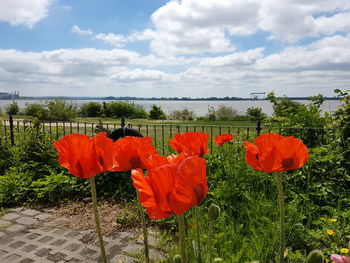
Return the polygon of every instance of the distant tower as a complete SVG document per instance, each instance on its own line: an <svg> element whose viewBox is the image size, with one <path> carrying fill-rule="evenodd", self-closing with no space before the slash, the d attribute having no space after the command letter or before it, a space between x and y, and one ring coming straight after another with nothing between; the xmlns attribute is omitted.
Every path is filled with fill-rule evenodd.
<svg viewBox="0 0 350 263"><path fill-rule="evenodd" d="M253 92L255 93L251 93L251 99L255 99L256 100L260 99L264 99L265 97L266 92Z"/></svg>

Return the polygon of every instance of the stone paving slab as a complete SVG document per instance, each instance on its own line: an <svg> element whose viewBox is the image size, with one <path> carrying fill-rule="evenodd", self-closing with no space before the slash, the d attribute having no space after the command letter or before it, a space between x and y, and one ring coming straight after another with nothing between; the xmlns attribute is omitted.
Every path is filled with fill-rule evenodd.
<svg viewBox="0 0 350 263"><path fill-rule="evenodd" d="M77 231L60 227L60 223L67 221L67 218L50 218L55 211L54 209L48 209L42 210L36 209L16 208L11 210L0 219L0 263L29 263L40 262L47 263L56 262L61 263L65 262L78 263L82 262L86 263L101 262L100 251L98 240L91 241L91 236L94 236L95 230ZM122 231L111 237L104 237L106 253L110 263L117 263L140 262L131 256L134 254L139 254L143 247L140 235L130 231ZM164 253L153 248L150 251L152 258L160 260L166 257ZM149 233L150 245L155 246L157 242L157 235L156 231L150 229Z"/></svg>

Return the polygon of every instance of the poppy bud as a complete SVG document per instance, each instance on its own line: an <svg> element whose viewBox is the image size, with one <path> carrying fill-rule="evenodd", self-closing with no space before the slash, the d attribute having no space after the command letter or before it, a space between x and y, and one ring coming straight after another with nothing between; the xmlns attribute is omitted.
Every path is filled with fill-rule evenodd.
<svg viewBox="0 0 350 263"><path fill-rule="evenodd" d="M173 258L173 263L181 263L182 261L182 260L181 256L177 254L177 256L176 254Z"/></svg>
<svg viewBox="0 0 350 263"><path fill-rule="evenodd" d="M215 221L220 215L220 207L218 205L212 204L211 205L208 210L208 213L209 219Z"/></svg>
<svg viewBox="0 0 350 263"><path fill-rule="evenodd" d="M215 263L220 262L224 261L223 260L222 258L214 258L213 262Z"/></svg>
<svg viewBox="0 0 350 263"><path fill-rule="evenodd" d="M307 263L323 263L324 261L324 257L323 253L319 250L314 250L312 251L311 251L307 257Z"/></svg>

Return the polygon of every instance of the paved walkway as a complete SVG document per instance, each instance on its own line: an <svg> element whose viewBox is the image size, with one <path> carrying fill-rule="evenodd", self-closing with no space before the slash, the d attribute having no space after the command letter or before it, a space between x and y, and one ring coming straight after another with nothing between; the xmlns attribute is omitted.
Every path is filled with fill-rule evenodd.
<svg viewBox="0 0 350 263"><path fill-rule="evenodd" d="M63 218L58 218L52 217L54 210L50 209L41 210L21 208L12 209L0 219L0 263L24 263L41 262L45 263L56 262L82 262L86 263L95 262L100 262L100 251L97 240L90 237L94 236L95 230L79 231L69 229L59 226L69 219ZM142 241L138 234L128 231L124 231L119 233L113 237L104 237L105 246L109 262L117 263L141 262L131 256L141 254L143 248ZM160 262L166 256L162 253L154 248L150 252L151 256L156 262ZM155 246L157 241L156 232L151 229L149 231L149 242L151 246Z"/></svg>

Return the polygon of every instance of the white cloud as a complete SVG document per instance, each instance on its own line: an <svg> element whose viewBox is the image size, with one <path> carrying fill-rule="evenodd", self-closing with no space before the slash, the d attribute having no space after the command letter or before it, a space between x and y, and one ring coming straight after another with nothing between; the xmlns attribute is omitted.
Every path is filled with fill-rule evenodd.
<svg viewBox="0 0 350 263"><path fill-rule="evenodd" d="M207 58L202 60L199 65L201 66L208 67L241 67L245 66L254 65L258 59L261 59L263 55L264 48L257 48L253 50L249 50L245 52L240 52L234 53L224 56L219 56L211 58Z"/></svg>
<svg viewBox="0 0 350 263"><path fill-rule="evenodd" d="M128 82L149 81L158 81L162 79L165 75L165 73L161 71L155 70L150 70L134 69L134 70L122 72L119 72L113 75L111 79L115 81Z"/></svg>
<svg viewBox="0 0 350 263"><path fill-rule="evenodd" d="M127 41L127 39L122 35L110 33L108 34L97 34L93 37L96 39L102 40L108 44L115 47L123 47Z"/></svg>
<svg viewBox="0 0 350 263"><path fill-rule="evenodd" d="M334 35L336 36L329 37L316 41L305 47L288 47L280 53L273 54L258 61L257 62L257 68L261 70L276 71L320 71L332 70L349 71L350 69L350 35L346 37L339 35Z"/></svg>
<svg viewBox="0 0 350 263"><path fill-rule="evenodd" d="M79 35L91 35L89 36L93 35L93 31L92 33L91 29L84 30L79 27L78 25L74 25L71 30L72 33Z"/></svg>
<svg viewBox="0 0 350 263"><path fill-rule="evenodd" d="M49 7L53 0L29 0L31 1L25 0L1 0L0 5L0 21L4 21L9 23L14 26L24 25L30 28L32 27L41 20L46 17L49 11Z"/></svg>

